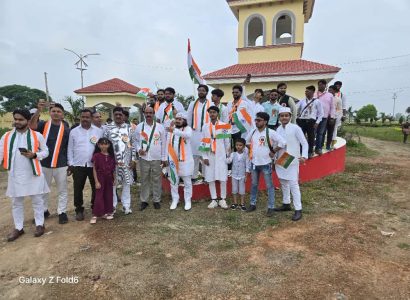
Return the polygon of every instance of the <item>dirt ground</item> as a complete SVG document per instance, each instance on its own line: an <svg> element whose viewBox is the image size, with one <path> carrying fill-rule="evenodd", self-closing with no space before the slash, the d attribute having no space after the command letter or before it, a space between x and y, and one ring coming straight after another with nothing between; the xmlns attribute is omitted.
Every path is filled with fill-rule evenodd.
<svg viewBox="0 0 410 300"><path fill-rule="evenodd" d="M349 154L345 172L302 186L304 218L296 223L290 221L291 213L278 214L273 218L265 218L266 195L262 194L256 213L246 214L238 211L208 210L206 202L194 204L192 211L184 212L180 206L174 213L167 209L169 197L165 196L162 210L154 210L151 205L142 213L137 211L136 191L133 196L134 214L126 216L120 214L112 221L99 221L94 227L87 222L75 222L70 193L70 223L59 226L53 205L54 214L46 223L47 234L39 238L33 238L32 212L30 201L26 199L26 234L15 242L8 243L5 237L12 227L10 200L2 196L0 203L0 299L64 299L68 298L157 299L410 299L410 147L398 143L362 138L363 142L378 153L370 155ZM45 277L48 281L50 276L60 283L28 284L18 281L30 277ZM5 195L7 174L0 171L0 194ZM75 283L61 283L75 278L79 280ZM281 201L280 192L277 192L277 202ZM87 221L91 213L87 209Z"/></svg>

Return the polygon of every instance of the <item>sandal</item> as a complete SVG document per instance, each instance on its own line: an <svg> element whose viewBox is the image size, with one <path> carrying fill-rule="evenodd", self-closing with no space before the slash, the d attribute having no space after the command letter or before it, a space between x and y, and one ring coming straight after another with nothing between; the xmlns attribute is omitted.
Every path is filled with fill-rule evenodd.
<svg viewBox="0 0 410 300"><path fill-rule="evenodd" d="M90 224L96 224L97 220L97 217L93 216L90 221Z"/></svg>

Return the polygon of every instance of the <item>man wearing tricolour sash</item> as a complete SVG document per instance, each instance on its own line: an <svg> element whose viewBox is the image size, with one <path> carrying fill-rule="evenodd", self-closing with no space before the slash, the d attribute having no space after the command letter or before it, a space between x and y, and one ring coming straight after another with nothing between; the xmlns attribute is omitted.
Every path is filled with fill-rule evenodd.
<svg viewBox="0 0 410 300"><path fill-rule="evenodd" d="M47 103L42 100L40 100L38 104L38 108L32 117L29 123L31 129L35 130L41 133L46 141L49 152L49 156L41 161L45 178L49 187L50 187L54 178L57 188L57 197L58 201L57 206L57 211L59 218L59 223L64 224L68 222L67 213L68 191L67 173L68 163L67 152L68 154L68 146L70 131L69 125L64 120L64 108L61 104L55 103L56 104L50 103L49 113L50 115L50 120L46 121L39 121L40 114L44 109ZM48 218L50 214L48 210L49 194L43 194L44 210L44 217Z"/></svg>
<svg viewBox="0 0 410 300"><path fill-rule="evenodd" d="M168 163L169 165L168 178L171 184L172 203L170 207L171 210L176 209L179 201L179 195L178 190L179 182L179 178L183 179L184 187L184 197L185 205L184 209L187 211L191 209L192 187L192 183L191 181L194 170L194 158L193 158L191 141L192 133L192 129L187 124L187 115L183 112L179 112L176 116L175 123L172 123L168 130L167 141Z"/></svg>
<svg viewBox="0 0 410 300"><path fill-rule="evenodd" d="M230 154L231 125L218 121L219 108L215 106L211 106L208 110L211 122L203 126L203 136L200 148L202 154L203 162L205 166L204 171L204 175L205 179L208 183L212 201L207 208L215 208L219 206L225 209L228 208L226 201L226 189L228 173L227 159ZM216 181L220 181L220 193L221 199L218 204L216 188Z"/></svg>
<svg viewBox="0 0 410 300"><path fill-rule="evenodd" d="M232 90L233 97L233 101L229 102L227 106L228 112L229 113L228 118L229 122L232 126L232 139L235 140L240 137L245 138L253 126L252 115L252 109L248 100L244 97L242 97L243 87L239 85L235 85Z"/></svg>
<svg viewBox="0 0 410 300"><path fill-rule="evenodd" d="M198 93L198 99L190 103L188 109L187 114L188 120L188 124L192 129L192 136L191 140L192 148L194 159L194 170L192 178L195 182L197 180L199 171L199 167L200 159L202 154L199 150L200 145L202 137L202 130L204 125L210 123L209 115L207 111L209 107L214 105L212 101L206 98L209 90L208 86L200 84L197 89Z"/></svg>
<svg viewBox="0 0 410 300"><path fill-rule="evenodd" d="M162 190L162 166L166 166L167 155L166 154L166 139L165 130L162 124L156 122L154 110L151 106L147 106L144 111L145 121L141 122L137 127L134 135L135 137L134 149L138 153L140 158L141 180L141 187L140 196L141 202L140 211L142 211L148 207L148 201L152 189L153 199L153 204L155 209L160 209L160 205Z"/></svg>
<svg viewBox="0 0 410 300"><path fill-rule="evenodd" d="M4 169L9 171L7 191L6 196L12 198L12 210L15 227L14 231L8 236L8 241L13 241L24 233L23 227L24 219L24 197L29 196L31 197L36 227L35 238L44 234L44 221L43 200L42 196L50 191L47 185L41 166L40 161L48 156L48 150L45 140L41 134L28 128L28 122L31 118L30 111L23 109L21 110L17 109L13 113L15 128L3 135L0 141L0 160L3 164Z"/></svg>

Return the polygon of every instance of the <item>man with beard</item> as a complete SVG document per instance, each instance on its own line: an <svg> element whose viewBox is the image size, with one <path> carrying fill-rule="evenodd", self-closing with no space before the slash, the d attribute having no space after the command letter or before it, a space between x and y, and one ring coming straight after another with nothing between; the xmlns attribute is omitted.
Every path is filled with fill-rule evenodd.
<svg viewBox="0 0 410 300"><path fill-rule="evenodd" d="M274 89L270 91L269 96L269 101L263 103L264 111L270 116L268 124L269 129L271 129L276 130L276 129L278 125L278 118L279 110L281 107L278 102L279 95L278 90Z"/></svg>
<svg viewBox="0 0 410 300"><path fill-rule="evenodd" d="M179 194L178 190L179 182L179 178L183 179L184 187L184 197L185 205L184 209L187 211L191 209L192 187L191 177L194 171L194 158L192 152L191 144L190 140L192 136L192 129L188 126L187 121L188 118L186 113L181 112L176 115L175 123L171 125L168 130L168 136L167 140L169 159L169 173L177 171L174 175L174 180L171 179L171 185L172 203L170 207L171 210L175 210L179 202ZM177 165L172 171L172 164ZM177 161L173 161L174 158Z"/></svg>
<svg viewBox="0 0 410 300"><path fill-rule="evenodd" d="M165 128L166 128L170 126L171 121L175 119L175 115L179 112L181 112L185 111L185 110L182 104L176 99L174 99L175 97L175 90L171 87L169 87L165 89L165 102L164 102L159 106L158 111L156 114L157 122L162 123Z"/></svg>
<svg viewBox="0 0 410 300"><path fill-rule="evenodd" d="M132 213L131 206L131 186L134 181L133 170L135 167L136 162L135 152L133 151L134 137L134 130L131 125L125 122L124 109L118 106L113 109L114 120L114 124L105 126L107 127L104 133L104 137L108 138L113 145L117 165L115 174L116 182L114 186L114 196L113 203L115 212L118 201L116 191L117 185L122 185L122 190L121 200L123 208L123 211L125 215Z"/></svg>
<svg viewBox="0 0 410 300"><path fill-rule="evenodd" d="M154 108L147 106L144 112L145 120L138 125L134 134L135 143L133 145L140 158L139 162L141 171L141 189L140 196L141 202L140 211L144 210L149 206L148 201L152 189L154 208L159 210L161 206L160 204L162 191L162 166L165 167L167 158L166 149L166 140L165 131L163 125L155 121L155 117ZM170 122L170 127L172 123Z"/></svg>
<svg viewBox="0 0 410 300"><path fill-rule="evenodd" d="M38 104L38 108L32 117L29 123L30 128L41 133L46 141L49 152L49 156L41 161L41 163L46 181L50 188L54 178L57 188L57 211L59 218L59 223L64 224L68 222L67 213L68 192L67 189L67 171L68 163L67 158L68 144L70 132L69 125L63 120L64 116L64 109L62 105L57 103L49 106L50 121L39 121L40 113L45 109L47 102L40 100ZM43 194L44 217L48 218L50 214L48 208L49 194Z"/></svg>
<svg viewBox="0 0 410 300"><path fill-rule="evenodd" d="M279 83L277 86L277 90L279 94L279 104L282 106L291 108L292 116L291 122L295 124L296 124L297 107L294 101L290 96L286 94L287 90L287 84L285 83Z"/></svg>
<svg viewBox="0 0 410 300"><path fill-rule="evenodd" d="M157 113L161 104L165 102L165 90L163 89L159 89L157 92L156 99L154 105L154 109L155 113Z"/></svg>
<svg viewBox="0 0 410 300"><path fill-rule="evenodd" d="M12 233L8 235L7 240L10 242L15 240L24 233L23 227L24 219L24 197L31 196L36 228L35 237L43 235L45 230L44 223L43 194L50 192L41 167L40 161L48 156L48 149L45 140L41 134L29 128L28 123L31 116L29 111L25 109L18 109L13 112L14 124L15 128L3 135L0 141L0 160L3 164L3 168L9 171L6 195L12 199L12 211L15 227Z"/></svg>
<svg viewBox="0 0 410 300"><path fill-rule="evenodd" d="M229 115L228 116L228 120L232 127L232 141L242 137L246 137L248 133L251 129L253 125L252 120L252 109L249 101L242 97L243 87L239 85L235 85L232 89L233 99L227 106Z"/></svg>
<svg viewBox="0 0 410 300"><path fill-rule="evenodd" d="M199 170L199 165L201 157L201 153L199 149L202 137L202 132L204 124L209 124L210 120L209 115L207 111L209 107L214 105L211 100L206 98L209 90L208 86L200 84L197 89L198 95L198 99L190 103L188 109L187 114L188 120L188 124L192 129L191 146L194 159L194 170L192 178L193 181L196 182L198 178Z"/></svg>
<svg viewBox="0 0 410 300"><path fill-rule="evenodd" d="M73 174L74 196L74 203L76 214L76 221L84 221L83 191L87 178L88 178L92 190L91 201L91 207L92 209L95 197L95 182L93 174L93 167L92 158L95 148L97 142L102 135L103 131L93 126L92 125L92 112L87 109L81 110L80 119L80 125L72 130L71 129L68 147L68 166L69 164L68 173L69 175Z"/></svg>

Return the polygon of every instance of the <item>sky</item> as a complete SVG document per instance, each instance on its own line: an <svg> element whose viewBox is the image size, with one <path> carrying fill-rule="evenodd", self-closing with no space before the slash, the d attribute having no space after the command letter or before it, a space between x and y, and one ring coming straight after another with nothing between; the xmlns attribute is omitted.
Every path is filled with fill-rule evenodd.
<svg viewBox="0 0 410 300"><path fill-rule="evenodd" d="M84 72L84 86L90 85L116 77L140 87L155 88L155 81L162 87L173 86L180 94L189 95L193 93L193 87L188 74L186 58L187 38L191 39L192 52L203 73L210 72L237 63L237 21L225 0L180 0L176 1L162 0L143 1L139 0L67 0L63 1L47 0L0 0L0 85L19 84L44 90L44 72L48 73L50 95L58 102L66 96L74 96L73 91L81 87L80 73L75 67L76 57L63 49L68 48L82 54L98 52L101 56L92 56L87 59L89 69ZM410 25L410 0L316 0L313 17L305 27L305 42L303 59L339 66L343 69L335 78L344 82L344 90L350 104L355 110L367 104L374 104L380 112L393 113L393 93L397 92L396 112L404 112L410 105Z"/></svg>

